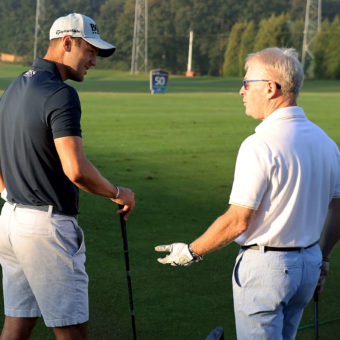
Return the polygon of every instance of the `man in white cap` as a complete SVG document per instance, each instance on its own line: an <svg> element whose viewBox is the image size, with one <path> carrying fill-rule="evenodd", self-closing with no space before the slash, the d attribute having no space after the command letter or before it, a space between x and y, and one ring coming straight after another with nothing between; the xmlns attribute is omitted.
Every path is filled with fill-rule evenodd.
<svg viewBox="0 0 340 340"><path fill-rule="evenodd" d="M123 206L118 212L128 217L135 205L134 194L130 189L116 186L105 179L86 157L83 150L80 121L81 109L77 92L63 81L70 79L82 82L88 69L96 65L96 56L108 57L114 53L115 47L100 38L96 24L92 19L80 14L70 14L56 20L50 29L50 45L44 58L35 60L31 69L18 77L7 89L0 100L0 187L1 195L6 201L1 213L0 228L0 260L3 272L3 284L5 311L5 321L1 336L1 340L28 339L38 318L42 315L47 326L53 328L56 339L87 339L87 323L89 318L88 301L88 277L85 270L85 250L83 230L77 224L78 206L78 187L88 192L106 197Z"/></svg>

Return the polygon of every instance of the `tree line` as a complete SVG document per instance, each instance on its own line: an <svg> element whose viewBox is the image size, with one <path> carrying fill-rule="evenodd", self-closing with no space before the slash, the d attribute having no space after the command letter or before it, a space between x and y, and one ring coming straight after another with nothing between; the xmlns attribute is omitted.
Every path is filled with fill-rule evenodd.
<svg viewBox="0 0 340 340"><path fill-rule="evenodd" d="M301 54L306 3L305 0L148 0L148 69L163 68L174 74L182 74L186 71L188 52L189 30L194 30L193 59L193 71L201 75L239 75L246 54L254 50L270 46L294 46ZM50 26L57 17L73 12L81 13L92 17L96 22L102 38L116 45L117 51L112 57L98 60L98 67L107 67L129 71L131 62L135 7L136 0L40 0L40 9L37 48L37 55L43 57L47 49ZM27 56L27 62L31 62L33 58L34 35L35 29L36 0L0 0L0 53L9 53L21 56ZM322 12L324 21L322 31L328 30L329 37L335 29L336 14L340 12L340 2L336 0L323 0ZM321 53L315 53L319 68L314 69L316 75L334 75L331 70L324 72L325 67L329 68L329 57ZM319 37L315 42L316 46L324 44L323 39ZM330 54L334 53L328 48Z"/></svg>
<svg viewBox="0 0 340 340"><path fill-rule="evenodd" d="M223 76L242 76L244 73L244 62L247 55L255 51L258 51L264 48L276 46L281 47L294 47L297 51L301 51L303 41L301 33L304 28L304 23L303 19L291 20L290 14L272 15L268 18L263 18L257 25L254 20L235 23L232 28L228 41L224 58L223 71ZM332 22L327 17L323 22L319 31L315 37L314 43L311 49L314 59L307 59L306 67L308 71L308 75L326 79L340 79L340 19L337 15Z"/></svg>
<svg viewBox="0 0 340 340"><path fill-rule="evenodd" d="M291 22L289 14L277 15L273 14L268 18L263 18L259 23L255 23L254 20L235 23L231 30L225 54L223 69L223 76L241 76L244 72L243 68L245 59L248 54L254 51L258 51L264 48L277 46L280 47L294 47L297 51L301 51L302 37L301 32L303 32L304 22L301 18Z"/></svg>
<svg viewBox="0 0 340 340"><path fill-rule="evenodd" d="M314 73L316 78L325 79L340 79L340 34L340 20L339 16L336 16L332 23L327 19L323 21L321 28L317 35L315 39L314 46Z"/></svg>

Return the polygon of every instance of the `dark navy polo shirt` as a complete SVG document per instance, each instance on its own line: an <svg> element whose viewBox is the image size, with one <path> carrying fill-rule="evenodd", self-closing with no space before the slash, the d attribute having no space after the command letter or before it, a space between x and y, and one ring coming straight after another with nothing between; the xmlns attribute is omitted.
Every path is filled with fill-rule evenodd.
<svg viewBox="0 0 340 340"><path fill-rule="evenodd" d="M0 100L0 163L3 177L8 194L8 201L29 205L53 205L56 212L69 215L76 215L78 211L78 189L65 175L54 144L54 139L67 136L81 136L81 129L80 125L81 111L79 99L76 90L63 82L55 63L42 59L36 59L30 70L20 75L6 90Z"/></svg>

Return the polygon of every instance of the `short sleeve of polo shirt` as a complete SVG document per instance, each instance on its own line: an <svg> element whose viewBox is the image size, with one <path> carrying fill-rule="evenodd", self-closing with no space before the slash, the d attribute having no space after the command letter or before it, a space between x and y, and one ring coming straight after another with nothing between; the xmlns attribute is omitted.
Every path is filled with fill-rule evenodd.
<svg viewBox="0 0 340 340"><path fill-rule="evenodd" d="M235 167L234 179L232 189L230 196L229 204L243 206L250 209L257 210L268 187L271 164L270 157L270 153L265 143L260 141L253 135L247 138L241 145L238 154Z"/></svg>
<svg viewBox="0 0 340 340"><path fill-rule="evenodd" d="M81 110L79 98L76 90L71 87L66 85L57 91L47 100L46 105L46 111L50 116L50 122L52 133L54 139L67 136L77 136L81 137L81 125L80 127Z"/></svg>

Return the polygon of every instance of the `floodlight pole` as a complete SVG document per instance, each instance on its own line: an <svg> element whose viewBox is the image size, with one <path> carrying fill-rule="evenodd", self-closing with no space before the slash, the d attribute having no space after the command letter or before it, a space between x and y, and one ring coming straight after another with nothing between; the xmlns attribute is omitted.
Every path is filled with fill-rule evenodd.
<svg viewBox="0 0 340 340"><path fill-rule="evenodd" d="M186 76L188 77L192 77L194 74L194 72L192 72L192 51L193 43L194 33L193 29L190 29L189 36L189 45L188 58L187 69Z"/></svg>
<svg viewBox="0 0 340 340"><path fill-rule="evenodd" d="M148 0L136 0L135 9L134 33L133 38L132 58L131 63L131 73L134 74L144 69L144 72L147 72L148 58Z"/></svg>
<svg viewBox="0 0 340 340"><path fill-rule="evenodd" d="M193 37L194 33L193 30L190 30L189 37L189 45L188 58L187 71L190 72L191 72L192 64L192 51L193 41Z"/></svg>
<svg viewBox="0 0 340 340"><path fill-rule="evenodd" d="M317 33L321 28L322 6L322 0L307 0L306 5L305 23L304 27L304 31L302 51L302 66L305 71L305 66L307 54L311 59L314 59L314 56L312 52L312 45L314 41L315 37Z"/></svg>
<svg viewBox="0 0 340 340"><path fill-rule="evenodd" d="M38 36L39 24L40 6L40 0L37 0L36 3L36 9L35 26L34 44L34 50L33 59L36 59L37 53L37 44Z"/></svg>

